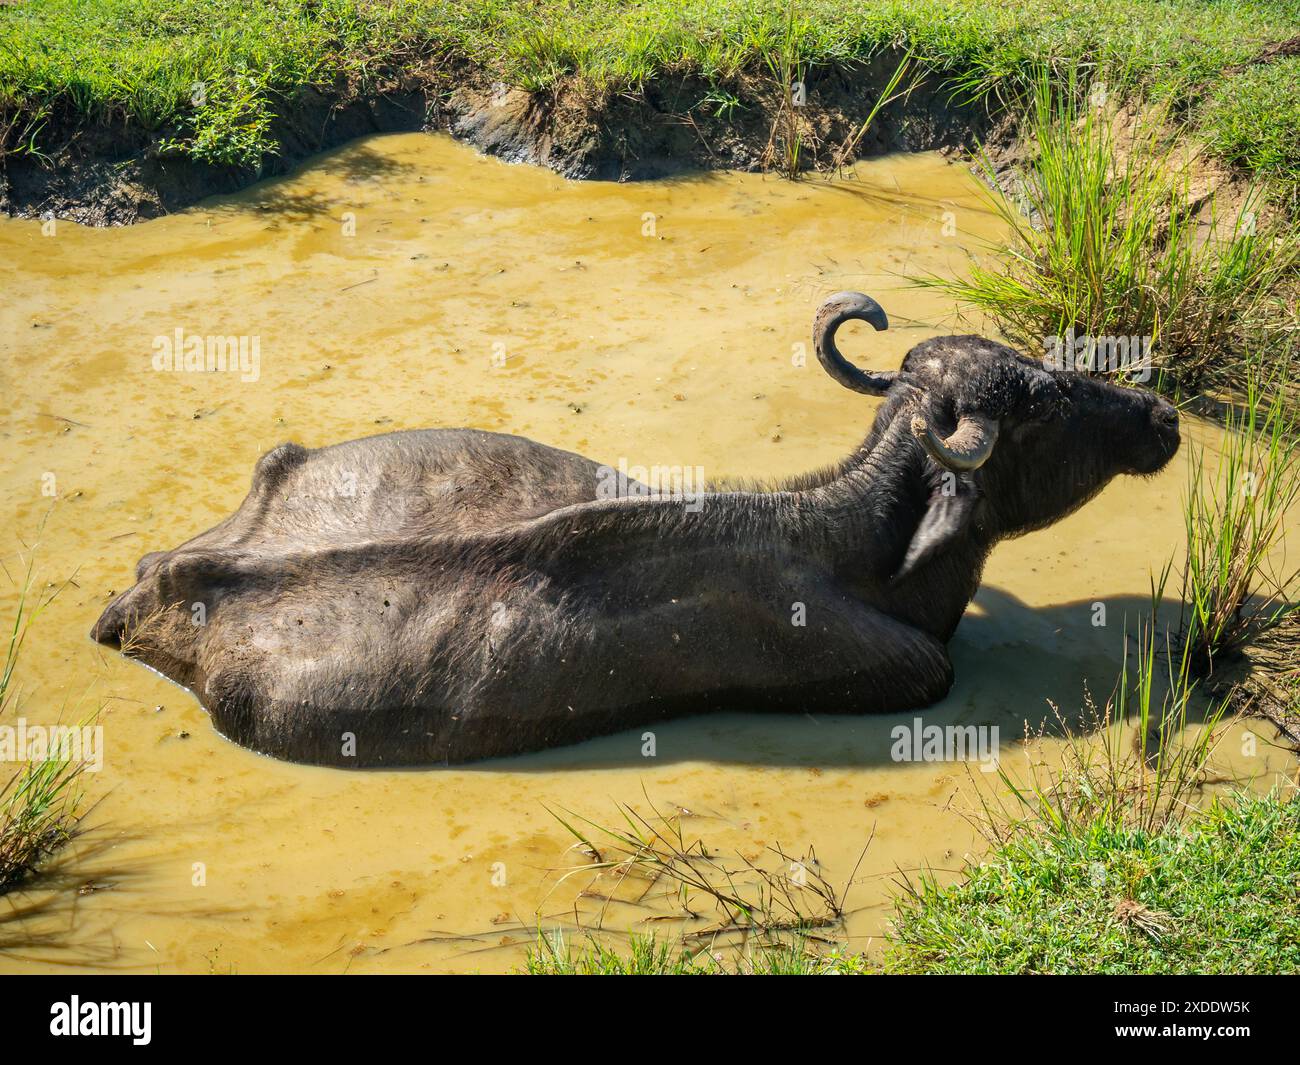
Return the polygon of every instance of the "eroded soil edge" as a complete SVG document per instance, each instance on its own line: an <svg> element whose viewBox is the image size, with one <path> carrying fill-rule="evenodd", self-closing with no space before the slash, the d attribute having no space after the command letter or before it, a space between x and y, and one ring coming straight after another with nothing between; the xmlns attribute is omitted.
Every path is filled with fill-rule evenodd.
<svg viewBox="0 0 1300 1065"><path fill-rule="evenodd" d="M547 92L529 93L494 82L482 71L466 68L407 73L363 92L344 82L276 102L273 135L280 149L257 170L215 166L160 149L164 140L185 135L175 124L150 131L112 116L92 122L68 109L55 111L43 135L43 155L9 153L0 160L0 211L19 218L47 215L98 226L127 224L185 208L208 196L233 193L262 179L284 174L309 157L365 134L441 130L505 160L543 165L569 178L625 181L658 178L685 171L722 168L749 171L787 166L782 87L769 76L740 77L726 93L700 79L666 77L649 84L636 96L598 92L576 83L561 83ZM859 140L856 136L896 70L900 57L883 53L869 62L810 72L805 83L806 99L798 109L800 169L825 169L835 163L897 151L958 150L1009 140L1008 122L983 106L954 100L944 72L929 72L903 95L885 105Z"/></svg>

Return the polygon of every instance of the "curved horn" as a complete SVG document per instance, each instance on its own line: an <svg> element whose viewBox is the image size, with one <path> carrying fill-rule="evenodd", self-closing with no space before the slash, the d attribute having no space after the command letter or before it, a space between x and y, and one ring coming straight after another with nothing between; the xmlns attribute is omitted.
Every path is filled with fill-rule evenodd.
<svg viewBox="0 0 1300 1065"><path fill-rule="evenodd" d="M991 455L998 436L998 423L980 414L961 415L954 433L945 439L939 438L921 417L915 415L910 422L911 430L934 460L948 469L959 472L973 471L983 465Z"/></svg>
<svg viewBox="0 0 1300 1065"><path fill-rule="evenodd" d="M853 391L882 397L900 376L896 371L879 372L865 371L850 364L839 351L834 341L837 328L849 319L866 321L879 331L888 329L888 320L883 310L876 301L861 293L846 291L831 295L819 308L815 316L813 330L815 351L819 361L833 379Z"/></svg>

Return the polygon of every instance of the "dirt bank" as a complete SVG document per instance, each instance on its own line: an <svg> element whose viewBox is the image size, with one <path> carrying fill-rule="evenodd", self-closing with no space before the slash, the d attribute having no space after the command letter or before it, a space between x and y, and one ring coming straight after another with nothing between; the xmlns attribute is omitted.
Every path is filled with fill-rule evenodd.
<svg viewBox="0 0 1300 1065"><path fill-rule="evenodd" d="M627 181L661 177L683 171L720 168L751 171L783 166L789 127L783 117L784 88L766 72L742 76L724 90L695 78L663 78L647 84L638 95L603 93L573 80L534 94L493 82L483 71L463 66L410 72L364 92L345 82L309 89L276 104L273 134L280 149L257 169L214 166L162 148L164 141L185 135L175 124L150 130L114 117L91 122L70 109L54 111L42 139L49 147L42 156L10 154L0 160L0 211L20 217L54 216L92 225L122 225L178 210L208 196L235 192L261 179L285 173L310 156L367 133L442 130L506 160L543 165L569 178ZM931 71L882 109L861 139L855 139L902 57L883 52L870 61L814 70L806 76L804 102L795 109L800 169L824 169L843 161L901 151L969 148L1000 129L997 116L982 106L954 102L945 74Z"/></svg>
<svg viewBox="0 0 1300 1065"><path fill-rule="evenodd" d="M1216 676L1213 691L1220 696L1227 696L1235 713L1267 719L1278 729L1281 737L1294 750L1300 753L1300 615L1292 614L1276 627L1265 632L1244 649L1236 659Z"/></svg>

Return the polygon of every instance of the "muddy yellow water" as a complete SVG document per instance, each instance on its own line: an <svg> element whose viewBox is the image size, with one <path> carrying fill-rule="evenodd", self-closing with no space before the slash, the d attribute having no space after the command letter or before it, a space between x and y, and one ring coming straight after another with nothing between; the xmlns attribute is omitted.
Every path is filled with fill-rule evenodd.
<svg viewBox="0 0 1300 1065"><path fill-rule="evenodd" d="M639 730L537 755L449 770L358 773L285 764L246 752L218 736L191 695L89 640L88 628L145 551L172 547L231 512L245 493L256 457L286 439L314 446L396 429L459 425L516 433L612 463L703 466L706 475L786 475L839 459L863 437L875 407L803 363L813 308L826 293L849 287L876 295L895 324L886 335L851 330L843 346L881 368L895 366L912 343L957 326L943 298L905 287L905 276L952 273L1001 230L966 170L929 155L875 160L832 184L724 174L643 185L572 184L540 169L503 165L438 136L370 138L315 161L295 176L127 230L0 220L4 544L6 625L29 557L36 591L59 590L32 628L16 674L22 697L7 715L36 725L100 710L104 767L88 778L89 830L60 857L50 886L0 899L0 970L97 967L131 971L495 971L518 967L534 926L595 920L586 877L559 878L584 859L548 808L614 823L617 803L654 804L725 855L814 849L826 879L841 886L871 840L848 895L852 946L868 949L881 931L896 870L953 869L980 844L961 814L971 787L992 779L958 764L891 760L893 719L719 714L660 726L649 758ZM1120 661L1124 623L1145 601L1149 573L1179 547L1184 456L1154 481L1121 480L1069 521L996 550L980 594L952 644L958 683L926 723L998 725L1004 761L1024 760L1017 738L1055 702L1073 712L1086 686L1107 693ZM188 335L257 338L256 373L157 372L156 338ZM1219 750L1225 773L1265 785L1292 764L1264 742L1251 755L1238 725ZM649 910L611 905L603 916L614 929L645 928ZM1190 425L1188 435L1214 449L1212 431Z"/></svg>

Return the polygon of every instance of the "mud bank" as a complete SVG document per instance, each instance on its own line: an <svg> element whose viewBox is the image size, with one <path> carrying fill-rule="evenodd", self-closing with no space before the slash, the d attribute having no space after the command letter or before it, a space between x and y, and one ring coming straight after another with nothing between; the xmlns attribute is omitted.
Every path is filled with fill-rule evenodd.
<svg viewBox="0 0 1300 1065"><path fill-rule="evenodd" d="M309 157L369 133L442 131L504 160L542 165L568 178L619 181L655 179L687 171L721 169L752 172L772 168L781 154L783 86L766 72L742 75L723 91L700 78L659 78L635 96L596 90L573 79L537 94L509 87L476 68L462 65L403 74L364 92L346 82L308 89L274 103L273 137L279 148L256 169L216 166L162 148L185 133L176 123L150 130L116 117L91 121L68 107L54 111L43 137L49 147L42 155L0 155L0 210L12 217L55 217L98 226L129 224L179 210L209 196L236 192L266 178L284 174ZM1010 142L1009 120L979 104L964 104L952 97L949 71L931 70L880 110L863 136L857 136L901 61L901 54L883 52L869 61L809 71L798 113L800 170L823 170L836 164L900 151L963 150L985 141Z"/></svg>
<svg viewBox="0 0 1300 1065"><path fill-rule="evenodd" d="M1233 712L1263 719L1271 723L1294 752L1300 753L1300 615L1291 614L1274 628L1267 630L1240 651L1214 678L1214 693L1221 697L1227 697Z"/></svg>

